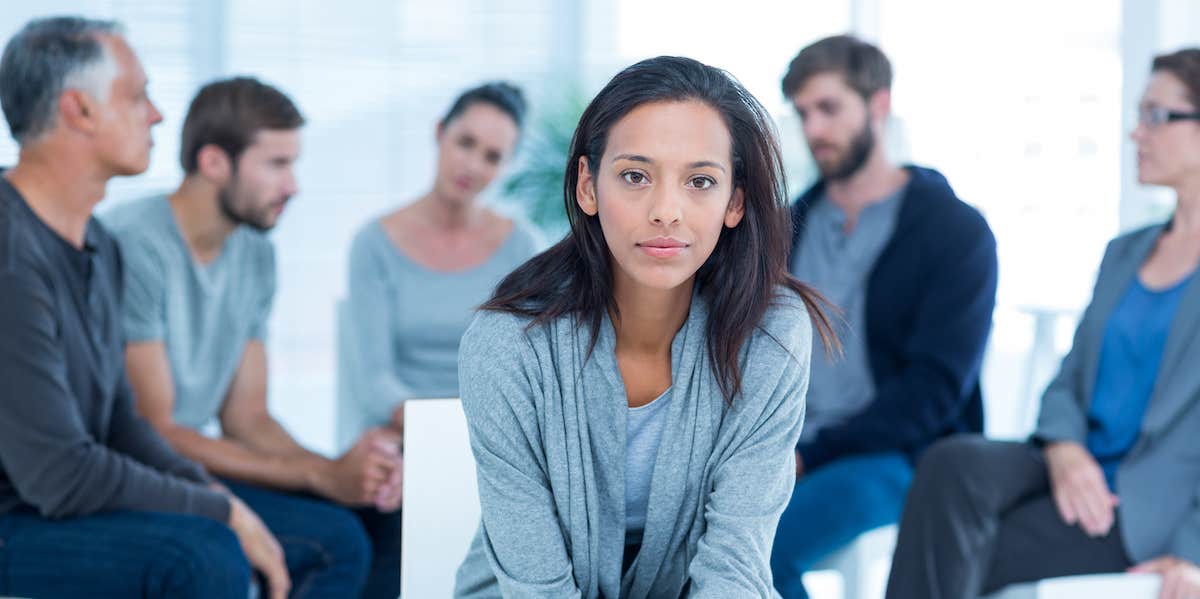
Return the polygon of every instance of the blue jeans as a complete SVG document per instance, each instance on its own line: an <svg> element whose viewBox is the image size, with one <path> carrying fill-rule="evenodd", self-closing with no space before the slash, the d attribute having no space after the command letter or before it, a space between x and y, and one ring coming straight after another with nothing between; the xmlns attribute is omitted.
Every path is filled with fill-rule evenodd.
<svg viewBox="0 0 1200 599"><path fill-rule="evenodd" d="M790 502L783 515L777 530L771 560L775 587L784 599L804 599L808 597L802 581L803 574L822 559L852 542L859 534L881 526L897 522L902 511L905 496L913 478L913 468L905 456L897 452L854 456L833 461L810 473L806 473L796 484Z"/></svg>
<svg viewBox="0 0 1200 599"><path fill-rule="evenodd" d="M224 524L201 516L145 512L116 512L59 520L48 520L27 508L0 516L0 596L16 595L45 599L82 597L117 598L133 597L247 599L251 572L235 534Z"/></svg>
<svg viewBox="0 0 1200 599"><path fill-rule="evenodd" d="M361 523L354 513L327 501L305 496L268 490L232 481L222 481L258 515L282 546L292 585L291 598L359 597L367 577L371 553L370 543Z"/></svg>
<svg viewBox="0 0 1200 599"><path fill-rule="evenodd" d="M370 538L372 549L372 557L370 570L362 595L362 599L396 599L400 593L401 527L402 522L401 511L382 513L373 508L360 508L355 511Z"/></svg>

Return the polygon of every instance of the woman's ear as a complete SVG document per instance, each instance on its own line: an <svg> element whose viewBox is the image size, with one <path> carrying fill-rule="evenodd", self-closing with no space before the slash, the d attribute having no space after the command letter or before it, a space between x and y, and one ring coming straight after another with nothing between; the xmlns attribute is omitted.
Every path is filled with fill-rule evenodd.
<svg viewBox="0 0 1200 599"><path fill-rule="evenodd" d="M576 189L576 200L582 211L589 216L595 216L598 211L595 190L595 182L586 156L579 157L578 168L578 173Z"/></svg>
<svg viewBox="0 0 1200 599"><path fill-rule="evenodd" d="M734 191L725 213L724 223L726 227L732 228L738 225L744 216L745 209L744 202L744 191L742 187L737 187Z"/></svg>

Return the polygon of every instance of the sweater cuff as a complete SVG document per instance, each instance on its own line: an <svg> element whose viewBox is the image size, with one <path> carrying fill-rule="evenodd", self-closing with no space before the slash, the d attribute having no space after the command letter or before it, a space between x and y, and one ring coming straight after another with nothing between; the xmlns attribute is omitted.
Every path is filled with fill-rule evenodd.
<svg viewBox="0 0 1200 599"><path fill-rule="evenodd" d="M198 515L203 516L228 525L231 509L230 500L225 494L215 490L196 485L193 490L188 512Z"/></svg>

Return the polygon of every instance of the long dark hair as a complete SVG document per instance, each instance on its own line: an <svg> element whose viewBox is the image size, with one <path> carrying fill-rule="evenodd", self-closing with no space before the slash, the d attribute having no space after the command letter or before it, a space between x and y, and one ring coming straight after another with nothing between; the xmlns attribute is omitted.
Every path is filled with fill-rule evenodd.
<svg viewBox="0 0 1200 599"><path fill-rule="evenodd" d="M569 314L590 323L593 348L606 310L619 316L613 295L612 263L598 217L586 215L576 202L579 160L586 156L590 165L600 165L609 131L621 118L642 104L667 101L700 101L720 113L731 135L735 186L744 189L745 216L736 227L723 229L712 254L696 273L696 292L708 303L707 350L716 377L727 402L741 391L742 374L738 359L743 344L762 321L780 286L794 290L805 303L827 352L839 346L818 294L788 274L787 262L792 236L792 222L788 208L781 154L769 116L755 98L727 72L688 58L664 56L641 61L620 72L602 89L585 110L573 136L563 189L570 230L566 237L507 276L481 309L518 314L532 318L531 328Z"/></svg>

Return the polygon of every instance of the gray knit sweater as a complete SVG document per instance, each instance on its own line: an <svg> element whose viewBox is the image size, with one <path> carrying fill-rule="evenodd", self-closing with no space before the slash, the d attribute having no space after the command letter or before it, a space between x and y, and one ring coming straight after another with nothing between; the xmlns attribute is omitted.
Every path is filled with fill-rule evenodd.
<svg viewBox="0 0 1200 599"><path fill-rule="evenodd" d="M458 574L456 597L630 598L699 597L775 597L768 561L775 531L794 484L794 449L801 431L812 341L811 323L801 300L792 293L781 291L776 303L742 349L743 392L727 405L709 365L706 347L707 310L703 300L694 299L687 320L672 342L672 400L655 465L641 552L622 577L624 543L626 396L614 355L615 337L611 322L605 319L594 353L588 358L589 330L566 317L526 332L527 318L488 312L479 314L461 341L460 386L476 462L482 513L481 527Z"/></svg>

